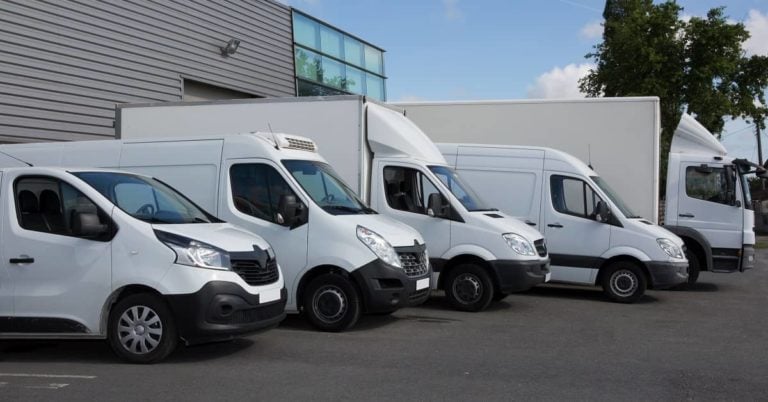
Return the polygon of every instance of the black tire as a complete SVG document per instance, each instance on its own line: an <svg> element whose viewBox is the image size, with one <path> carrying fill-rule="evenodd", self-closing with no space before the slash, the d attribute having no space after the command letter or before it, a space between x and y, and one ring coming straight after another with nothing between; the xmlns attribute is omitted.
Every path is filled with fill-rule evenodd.
<svg viewBox="0 0 768 402"><path fill-rule="evenodd" d="M641 268L635 263L628 261L616 261L604 268L601 279L601 284L604 292L611 300L621 303L633 303L640 299L645 293L647 286L647 280Z"/></svg>
<svg viewBox="0 0 768 402"><path fill-rule="evenodd" d="M172 313L164 300L155 294L147 293L131 294L121 300L111 309L108 321L108 342L116 355L127 362L145 364L157 362L165 358L175 350L178 342L178 336Z"/></svg>
<svg viewBox="0 0 768 402"><path fill-rule="evenodd" d="M700 273L701 267L699 259L697 255L693 252L689 250L686 250L685 254L688 261L688 278L687 282L682 285L683 288L689 288L693 286L697 281Z"/></svg>
<svg viewBox="0 0 768 402"><path fill-rule="evenodd" d="M454 309L462 311L475 312L481 311L487 308L493 300L494 294L494 287L490 277L486 271L480 266L473 264L460 264L450 271L445 283L445 293L450 304Z"/></svg>
<svg viewBox="0 0 768 402"><path fill-rule="evenodd" d="M304 311L311 324L319 330L331 332L338 332L346 330L355 325L361 315L362 307L361 298L353 283L343 276L332 274L324 274L315 278L308 284L303 297L303 303Z"/></svg>

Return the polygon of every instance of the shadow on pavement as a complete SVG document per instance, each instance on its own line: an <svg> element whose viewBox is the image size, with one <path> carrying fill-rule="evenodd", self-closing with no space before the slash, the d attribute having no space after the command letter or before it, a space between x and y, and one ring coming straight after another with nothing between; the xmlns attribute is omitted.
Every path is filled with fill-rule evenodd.
<svg viewBox="0 0 768 402"><path fill-rule="evenodd" d="M537 287L522 293L516 293L516 295L527 296L549 297L554 298L573 299L609 303L613 303L609 298L602 293L602 291L596 288L590 288L574 287L558 285L546 285ZM658 299L646 293L639 301L635 302L635 304L655 303Z"/></svg>
<svg viewBox="0 0 768 402"><path fill-rule="evenodd" d="M343 332L351 332L366 331L389 325L395 322L399 321L399 319L390 315L362 314L356 325L349 330ZM278 328L287 330L306 331L315 332L319 331L302 315L296 314L289 314L286 319L281 322Z"/></svg>
<svg viewBox="0 0 768 402"><path fill-rule="evenodd" d="M683 287L668 289L673 291L692 292L716 292L721 290L717 284L711 283L705 283L697 282L697 283Z"/></svg>

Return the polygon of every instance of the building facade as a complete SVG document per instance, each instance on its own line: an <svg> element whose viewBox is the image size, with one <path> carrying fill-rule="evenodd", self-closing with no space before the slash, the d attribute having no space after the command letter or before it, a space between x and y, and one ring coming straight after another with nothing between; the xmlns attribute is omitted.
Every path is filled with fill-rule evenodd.
<svg viewBox="0 0 768 402"><path fill-rule="evenodd" d="M363 56L348 69L343 64L341 70L332 61L344 61L353 53L334 53L326 39L318 42L321 52L315 52L330 60L320 59L317 82L301 75L294 61L300 49L316 50L304 42L305 26L294 22L306 18L324 27L320 39L328 37L327 31L339 32L341 39L354 37L272 0L193 0L181 2L151 2L136 0L109 0L98 2L79 0L49 2L2 0L0 4L0 143L106 139L114 137L115 104L207 100L258 97L277 97L320 94L302 89L312 85L342 93L369 93L377 99L384 99L383 51L356 38L363 52L377 50L380 56L378 67ZM366 92L367 76L358 79L356 67L360 74L371 74L371 90ZM295 32L301 40L294 42ZM379 88L376 76L382 80Z"/></svg>

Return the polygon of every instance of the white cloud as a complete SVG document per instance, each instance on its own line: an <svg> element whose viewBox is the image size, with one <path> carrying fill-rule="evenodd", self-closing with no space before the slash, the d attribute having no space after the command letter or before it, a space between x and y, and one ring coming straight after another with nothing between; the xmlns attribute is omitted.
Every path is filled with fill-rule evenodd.
<svg viewBox="0 0 768 402"><path fill-rule="evenodd" d="M599 38L602 36L603 32L602 19L597 21L593 21L589 23L582 27L580 31L580 36L584 39L590 40Z"/></svg>
<svg viewBox="0 0 768 402"><path fill-rule="evenodd" d="M562 68L556 67L549 71L540 75L533 85L529 86L527 93L528 98L578 98L585 97L585 94L581 93L578 87L578 80L586 75L593 66L592 64L579 64L571 63Z"/></svg>
<svg viewBox="0 0 768 402"><path fill-rule="evenodd" d="M768 14L764 14L757 10L753 9L749 11L748 19L745 22L745 26L751 35L749 39L744 43L743 47L748 55L752 55L756 54L763 55L768 55Z"/></svg>
<svg viewBox="0 0 768 402"><path fill-rule="evenodd" d="M459 9L458 4L459 0L442 0L443 10L443 14L444 18L448 21L461 21L465 18L463 12Z"/></svg>

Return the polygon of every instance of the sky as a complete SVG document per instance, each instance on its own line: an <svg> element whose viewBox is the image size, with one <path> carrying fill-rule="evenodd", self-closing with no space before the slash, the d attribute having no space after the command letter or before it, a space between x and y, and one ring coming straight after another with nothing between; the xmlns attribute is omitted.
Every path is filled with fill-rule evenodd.
<svg viewBox="0 0 768 402"><path fill-rule="evenodd" d="M601 38L604 0L281 0L287 4L385 49L385 72L387 76L387 100L392 101L507 99L536 98L567 98L582 97L576 81L590 70L590 61L584 57ZM725 13L730 19L744 23L753 37L744 46L748 54L768 54L768 0L679 0L685 18L704 15L711 7L726 6ZM731 155L757 160L754 129L742 120L727 123L721 139ZM768 144L764 144L764 154L768 155ZM763 142L768 143L768 136L764 134Z"/></svg>

